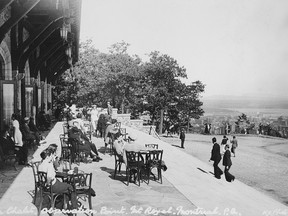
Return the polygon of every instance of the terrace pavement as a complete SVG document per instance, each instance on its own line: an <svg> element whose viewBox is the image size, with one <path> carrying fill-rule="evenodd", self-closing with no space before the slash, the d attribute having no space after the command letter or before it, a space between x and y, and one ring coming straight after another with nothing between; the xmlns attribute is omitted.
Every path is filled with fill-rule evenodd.
<svg viewBox="0 0 288 216"><path fill-rule="evenodd" d="M271 215L288 215L288 208L279 202L236 180L232 183L226 182L224 177L220 180L213 177L213 167L208 165L178 149L164 142L149 135L132 128L126 127L128 133L133 133L137 134L138 140L147 143L155 143L159 144L159 148L164 150L163 158L168 168L163 174L163 184L151 180L148 186L145 182L141 182L141 187L131 183L127 187L126 183L125 172L123 172L114 179L113 177L114 169L114 157L106 152L105 156L102 152L104 144L102 139L93 137L92 139L99 150L102 161L85 164L81 162L79 169L93 174L92 186L96 192L96 197L92 197L92 203L94 215L240 215L244 216ZM32 203L32 198L31 194L34 188L34 183L32 171L31 167L24 167L3 196L0 201L0 215L37 215L36 207ZM33 161L40 160L40 152L50 144L55 143L60 146L59 134L63 133L62 122L58 122L53 128L46 138L47 143L41 145L34 154ZM125 171L125 164L121 169ZM85 215L79 212L78 215ZM45 212L40 215L46 215ZM84 201L84 205L88 204Z"/></svg>

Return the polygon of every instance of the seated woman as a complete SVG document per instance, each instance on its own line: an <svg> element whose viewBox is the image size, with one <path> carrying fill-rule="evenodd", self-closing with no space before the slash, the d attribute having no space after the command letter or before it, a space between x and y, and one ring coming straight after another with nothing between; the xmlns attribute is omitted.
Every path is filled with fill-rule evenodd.
<svg viewBox="0 0 288 216"><path fill-rule="evenodd" d="M41 163L38 168L38 170L47 173L47 184L51 183L52 191L55 193L64 193L69 195L70 200L72 208L73 209L77 209L77 202L76 195L73 189L72 185L68 184L69 183L62 182L57 179L56 178L56 171L53 164L53 154L51 149L48 148L43 151L42 151L40 155L42 159ZM63 199L60 201L62 201L61 205L63 206Z"/></svg>
<svg viewBox="0 0 288 216"><path fill-rule="evenodd" d="M52 153L53 159L53 163L55 170L59 170L58 169L60 165L59 158L57 154L57 150L58 148L57 144L53 143L49 145L47 149L50 149Z"/></svg>
<svg viewBox="0 0 288 216"><path fill-rule="evenodd" d="M68 135L69 139L73 142L70 144L74 145L72 144L78 145L73 147L76 149L79 149L80 152L84 152L86 156L87 155L91 155L90 156L93 160L97 162L102 159L99 155L96 147L89 139L77 126L78 126L78 122L74 122L73 125L73 127L68 130Z"/></svg>

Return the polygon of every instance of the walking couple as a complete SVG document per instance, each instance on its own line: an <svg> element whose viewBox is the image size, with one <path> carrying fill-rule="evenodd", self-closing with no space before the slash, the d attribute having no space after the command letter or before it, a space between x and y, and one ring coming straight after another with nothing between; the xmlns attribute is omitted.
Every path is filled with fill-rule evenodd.
<svg viewBox="0 0 288 216"><path fill-rule="evenodd" d="M218 179L221 179L221 175L223 174L223 171L219 168L218 164L220 163L222 156L221 158L221 153L220 146L217 142L216 138L214 136L212 139L213 147L211 153L211 157L209 161L213 161L214 172L214 176ZM230 148L229 145L225 145L225 152L223 158L223 166L225 167L224 171L226 180L229 182L233 181L236 178L228 172L231 167L232 166L231 155L229 148Z"/></svg>

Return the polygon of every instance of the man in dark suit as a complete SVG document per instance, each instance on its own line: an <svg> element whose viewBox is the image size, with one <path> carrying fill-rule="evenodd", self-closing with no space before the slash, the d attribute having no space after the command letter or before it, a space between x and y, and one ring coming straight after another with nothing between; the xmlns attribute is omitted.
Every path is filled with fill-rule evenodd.
<svg viewBox="0 0 288 216"><path fill-rule="evenodd" d="M211 157L209 161L214 161L213 165L214 169L214 176L218 179L220 179L222 174L223 174L222 170L218 167L219 162L220 164L221 158L220 146L217 142L216 138L214 136L212 139L213 147L211 153Z"/></svg>
<svg viewBox="0 0 288 216"><path fill-rule="evenodd" d="M181 147L182 148L184 148L185 137L185 133L184 128L182 128L180 133Z"/></svg>

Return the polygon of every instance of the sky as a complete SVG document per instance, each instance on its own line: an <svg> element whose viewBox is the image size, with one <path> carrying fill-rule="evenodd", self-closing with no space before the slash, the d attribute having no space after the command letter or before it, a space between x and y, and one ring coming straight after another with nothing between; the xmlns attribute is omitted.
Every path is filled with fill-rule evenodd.
<svg viewBox="0 0 288 216"><path fill-rule="evenodd" d="M184 82L189 83L199 80L206 84L204 97L215 96L268 96L288 98L288 0L282 0L82 0L82 7L80 33L80 41L92 39L94 46L102 52L107 52L107 48L117 42L125 41L130 44L128 51L131 55L138 54L143 60L147 59L147 54L153 51L158 51L163 54L167 54L177 60L178 64L185 67L187 71L188 79Z"/></svg>

